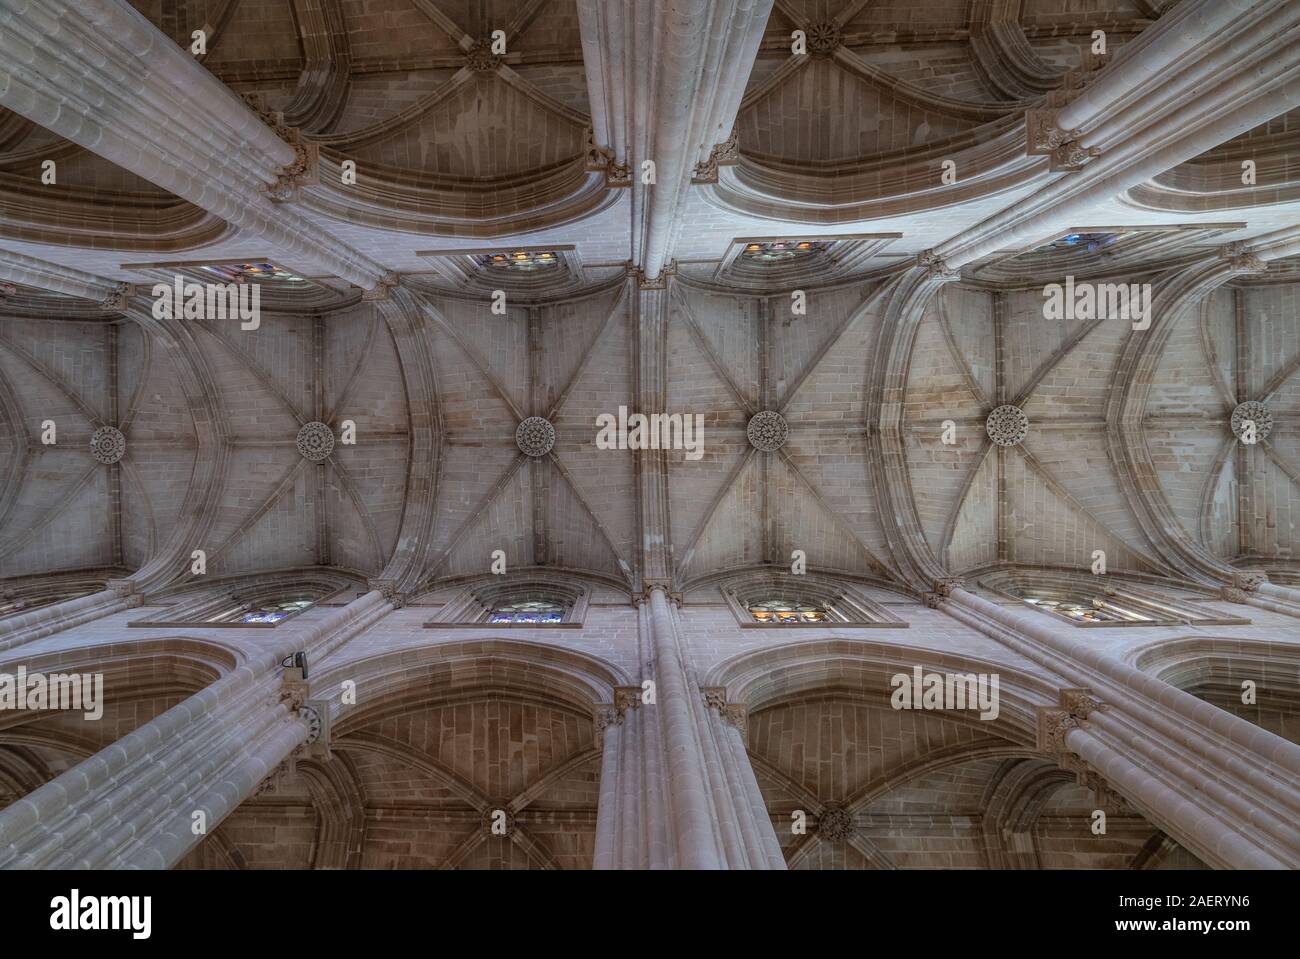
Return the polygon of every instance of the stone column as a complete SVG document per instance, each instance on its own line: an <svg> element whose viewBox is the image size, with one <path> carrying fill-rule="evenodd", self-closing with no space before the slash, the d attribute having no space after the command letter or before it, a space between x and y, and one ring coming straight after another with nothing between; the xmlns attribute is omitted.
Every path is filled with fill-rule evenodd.
<svg viewBox="0 0 1300 959"><path fill-rule="evenodd" d="M140 604L140 596L112 589L107 589L92 594L58 602L6 617L0 630L0 653L18 646L116 613Z"/></svg>
<svg viewBox="0 0 1300 959"><path fill-rule="evenodd" d="M727 824L735 830L734 837L728 835L728 860L744 862L750 868L786 869L786 862L750 761L744 737L746 712L743 706L726 702L726 690L705 688L700 700L704 707L705 744L708 771L714 798L720 809L734 817Z"/></svg>
<svg viewBox="0 0 1300 959"><path fill-rule="evenodd" d="M307 181L316 163L308 144L290 143L183 49L123 0L21 2L0 0L0 59L8 68L0 77L0 104L239 227L241 233L270 242L279 254L370 289L381 285L385 270L290 205L276 202Z"/></svg>
<svg viewBox="0 0 1300 959"><path fill-rule="evenodd" d="M772 0L684 0L671 4L653 4L638 0L578 0L595 150L607 154L608 167L620 178L629 178L633 193L633 259L647 277L658 278L668 259L693 173L729 137L772 5ZM655 162L655 183L643 184L641 164L648 160Z"/></svg>
<svg viewBox="0 0 1300 959"><path fill-rule="evenodd" d="M1037 614L991 603L950 580L936 584L935 604L945 612L992 637L1078 687L1062 692L1062 706L1040 710L1039 745L1067 767L1102 779L1208 864L1221 868L1300 867L1300 747L1177 689L1091 646Z"/></svg>
<svg viewBox="0 0 1300 959"><path fill-rule="evenodd" d="M268 653L247 663L0 812L0 868L168 868L176 864L313 734L304 685L286 680L279 663L297 648L322 657L393 609L377 590L329 614L306 635L273 639ZM195 833L196 813L201 813L205 831Z"/></svg>

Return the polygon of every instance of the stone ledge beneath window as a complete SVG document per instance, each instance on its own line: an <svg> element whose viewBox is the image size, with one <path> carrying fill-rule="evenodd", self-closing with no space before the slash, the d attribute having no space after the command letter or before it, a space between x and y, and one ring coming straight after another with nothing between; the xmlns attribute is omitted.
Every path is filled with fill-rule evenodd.
<svg viewBox="0 0 1300 959"><path fill-rule="evenodd" d="M485 630L508 629L572 629L581 630L585 624L581 622L539 623L499 623L477 622L448 623L435 621L422 623L423 628L430 629L474 629Z"/></svg>
<svg viewBox="0 0 1300 959"><path fill-rule="evenodd" d="M862 629L889 629L910 628L910 624L902 619L892 621L866 622L841 622L833 621L813 623L794 622L790 623L774 622L775 623L740 622L739 626L743 629Z"/></svg>

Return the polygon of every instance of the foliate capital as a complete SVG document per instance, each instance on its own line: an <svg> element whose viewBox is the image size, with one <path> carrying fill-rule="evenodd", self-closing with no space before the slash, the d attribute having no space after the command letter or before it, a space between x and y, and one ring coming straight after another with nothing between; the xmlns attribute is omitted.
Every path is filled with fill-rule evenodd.
<svg viewBox="0 0 1300 959"><path fill-rule="evenodd" d="M1268 267L1267 262L1255 254L1251 253L1246 253L1229 259L1231 273L1236 274L1262 273L1267 271Z"/></svg>
<svg viewBox="0 0 1300 959"><path fill-rule="evenodd" d="M1101 701L1093 696L1091 690L1087 688L1066 688L1059 691L1059 704L1081 723L1085 723L1091 713L1105 711L1108 707Z"/></svg>
<svg viewBox="0 0 1300 959"><path fill-rule="evenodd" d="M127 308L129 300L136 292L134 284L122 282L117 284L114 288L99 304L102 309L121 311Z"/></svg>
<svg viewBox="0 0 1300 959"><path fill-rule="evenodd" d="M1054 171L1077 171L1097 157L1101 156L1101 150L1097 147L1084 147L1076 140L1070 140L1060 145L1050 152L1050 159L1049 168Z"/></svg>
<svg viewBox="0 0 1300 959"><path fill-rule="evenodd" d="M1257 571L1242 571L1234 573L1233 580L1235 586L1248 593L1257 591L1260 586L1268 582L1267 574Z"/></svg>
<svg viewBox="0 0 1300 959"><path fill-rule="evenodd" d="M946 598L951 596L954 590L960 588L965 588L966 584L964 580L957 578L945 578L934 581L934 593Z"/></svg>
<svg viewBox="0 0 1300 959"><path fill-rule="evenodd" d="M1244 605L1249 603L1249 595L1243 590L1239 588L1230 586L1225 586L1220 589L1220 598L1226 601Z"/></svg>
<svg viewBox="0 0 1300 959"><path fill-rule="evenodd" d="M295 155L294 160L288 165L277 170L276 179L264 189L271 200L278 203L291 201L296 198L300 187L319 182L318 177L319 149L315 143L295 142L291 143Z"/></svg>
<svg viewBox="0 0 1300 959"><path fill-rule="evenodd" d="M725 687L701 687L701 691L706 708L721 711L726 705L726 692Z"/></svg>
<svg viewBox="0 0 1300 959"><path fill-rule="evenodd" d="M362 300L370 301L387 299L393 289L400 285L401 276L393 271L387 271L380 277L375 286L362 292Z"/></svg>
<svg viewBox="0 0 1300 959"><path fill-rule="evenodd" d="M611 704L596 706L593 712L593 722L598 732L602 732L612 726L618 726L623 724L624 716L624 711L618 709Z"/></svg>
<svg viewBox="0 0 1300 959"><path fill-rule="evenodd" d="M622 686L614 688L614 701L613 708L618 714L620 724L627 709L639 709L642 702L642 688L638 686Z"/></svg>
<svg viewBox="0 0 1300 959"><path fill-rule="evenodd" d="M718 182L718 172L720 167L734 165L739 161L737 132L734 128L726 141L714 145L709 156L706 160L696 164L691 183L696 184L709 184Z"/></svg>
<svg viewBox="0 0 1300 959"><path fill-rule="evenodd" d="M960 271L949 267L941 256L937 254L932 250L925 250L918 254L916 262L918 266L925 268L931 278L948 280L960 277Z"/></svg>
<svg viewBox="0 0 1300 959"><path fill-rule="evenodd" d="M1028 110L1025 115L1026 129L1026 150L1028 155L1048 155L1064 144L1080 136L1081 130L1064 130L1056 123L1060 111L1056 109L1046 110Z"/></svg>
<svg viewBox="0 0 1300 959"><path fill-rule="evenodd" d="M1067 734L1072 730L1080 728L1079 721L1064 708L1040 706L1037 711L1036 736L1037 748L1042 752L1055 756L1061 756L1069 752L1066 742Z"/></svg>
<svg viewBox="0 0 1300 959"><path fill-rule="evenodd" d="M600 145L595 142L593 131L588 127L586 134L587 141L586 168L589 172L600 172L604 174L606 187L630 187L632 181L630 165L623 163L618 163L613 150L606 146Z"/></svg>
<svg viewBox="0 0 1300 959"><path fill-rule="evenodd" d="M408 593L399 590L397 581L390 579L370 579L367 583L368 588L379 592L383 598L391 603L397 609L403 608L410 597Z"/></svg>

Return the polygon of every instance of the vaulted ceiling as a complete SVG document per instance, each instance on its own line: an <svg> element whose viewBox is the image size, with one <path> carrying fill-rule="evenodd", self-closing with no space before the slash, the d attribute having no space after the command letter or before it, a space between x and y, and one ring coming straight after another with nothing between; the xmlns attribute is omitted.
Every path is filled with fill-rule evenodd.
<svg viewBox="0 0 1300 959"><path fill-rule="evenodd" d="M682 108L664 10L583 0L197 0L117 9L124 46L157 43L157 76L95 115L127 138L113 142L4 88L0 121L0 327L0 578L76 569L138 570L206 548L210 570L225 575L326 565L377 578L399 565L408 590L483 572L496 549L514 566L581 570L633 591L641 586L650 540L664 540L677 584L807 551L810 565L919 591L915 560L902 556L895 494L906 497L927 551L952 575L1007 564L1086 569L1099 548L1117 572L1180 573L1150 502L1166 503L1189 552L1297 575L1300 445L1290 419L1300 405L1300 274L1293 254L1172 310L1150 348L1125 321L1043 319L1041 284L1065 276L1163 284L1172 274L1300 221L1299 110L1280 94L1271 113L1156 171L1093 176L1026 150L1026 111L1064 104L1125 64L1122 52L1180 6L1146 0L1081 5L1063 0L778 0L773 4L705 4L714 32ZM704 417L704 457L667 452L664 528L646 530L646 478L634 452L595 448L595 416L647 407L647 383L660 377L662 410ZM149 314L148 287L211 265L267 261L305 280L267 280L259 330L220 320L160 321ZM889 358L902 271L943 243L972 253L918 314L901 368ZM737 259L737 240L822 240L826 246L800 264L764 268ZM307 144L314 169L273 202L260 192L286 145ZM479 255L522 248L556 251L562 263L533 275L490 273ZM1242 445L1228 426L1234 406L1263 400L1276 423L1265 443ZM318 464L300 455L297 433L315 420L358 435ZM74 100L91 94L59 73L56 40L33 37L37 80ZM1029 434L1014 447L991 443L983 421L1003 403L1024 409ZM790 437L775 453L751 446L745 426L764 409L784 416ZM552 421L557 445L542 458L520 452L515 428L530 415ZM890 483L881 484L881 390L901 411ZM108 425L126 434L127 456L110 465L90 456L90 434ZM1078 232L1115 236L1103 249L1048 244ZM1052 198L1093 181L1101 184L1051 215ZM0 31L21 35L25 24L0 2ZM1120 132L1106 132L1101 162L1126 149ZM681 107L690 117L679 129L654 119ZM657 158L659 182L640 181L645 157ZM1106 31L1106 57L1089 52L1097 29ZM807 311L791 310L792 288L806 291ZM1241 183L1242 159L1255 162L1257 181ZM116 283L136 284L123 300L107 302ZM57 444L41 442L45 420L57 423ZM206 53L190 53L193 32L204 30ZM505 312L492 310L492 290L507 290ZM794 32L805 34L809 53L791 53Z"/></svg>

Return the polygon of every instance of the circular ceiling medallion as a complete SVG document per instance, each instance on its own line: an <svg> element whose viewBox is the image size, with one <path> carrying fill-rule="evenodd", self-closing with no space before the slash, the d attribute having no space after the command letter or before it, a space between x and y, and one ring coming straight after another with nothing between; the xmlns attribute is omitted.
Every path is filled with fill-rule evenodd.
<svg viewBox="0 0 1300 959"><path fill-rule="evenodd" d="M317 463L322 462L332 453L335 445L335 439L330 429L326 424L314 421L306 424L299 430L296 440L297 449L304 458L311 462Z"/></svg>
<svg viewBox="0 0 1300 959"><path fill-rule="evenodd" d="M513 813L502 804L490 804L482 813L481 820L482 826L489 836L500 838L507 837L513 833L516 821Z"/></svg>
<svg viewBox="0 0 1300 959"><path fill-rule="evenodd" d="M104 464L112 464L121 460L124 455L126 447L126 441L124 435L117 428L105 426L95 430L90 440L91 452L95 459Z"/></svg>
<svg viewBox="0 0 1300 959"><path fill-rule="evenodd" d="M757 449L764 452L774 452L784 444L788 437L788 425L782 416L774 411L763 411L754 415L749 421L746 431L749 442Z"/></svg>
<svg viewBox="0 0 1300 959"><path fill-rule="evenodd" d="M1238 405L1231 414L1230 429L1241 440L1247 422L1253 422L1255 427L1255 440L1263 440L1270 434L1273 427L1273 416L1271 412L1263 403L1256 401L1248 401Z"/></svg>
<svg viewBox="0 0 1300 959"><path fill-rule="evenodd" d="M1002 405L992 410L986 421L986 431L990 439L994 444L1005 447L1013 446L1023 441L1027 435L1029 424L1028 418L1024 411L1014 405Z"/></svg>
<svg viewBox="0 0 1300 959"><path fill-rule="evenodd" d="M818 834L824 839L831 842L837 842L849 839L853 834L855 830L852 816L849 810L837 804L828 804L818 818L817 827Z"/></svg>
<svg viewBox="0 0 1300 959"><path fill-rule="evenodd" d="M532 457L542 457L549 453L555 445L556 435L553 425L544 417L532 416L521 421L516 431L516 443L521 452Z"/></svg>

